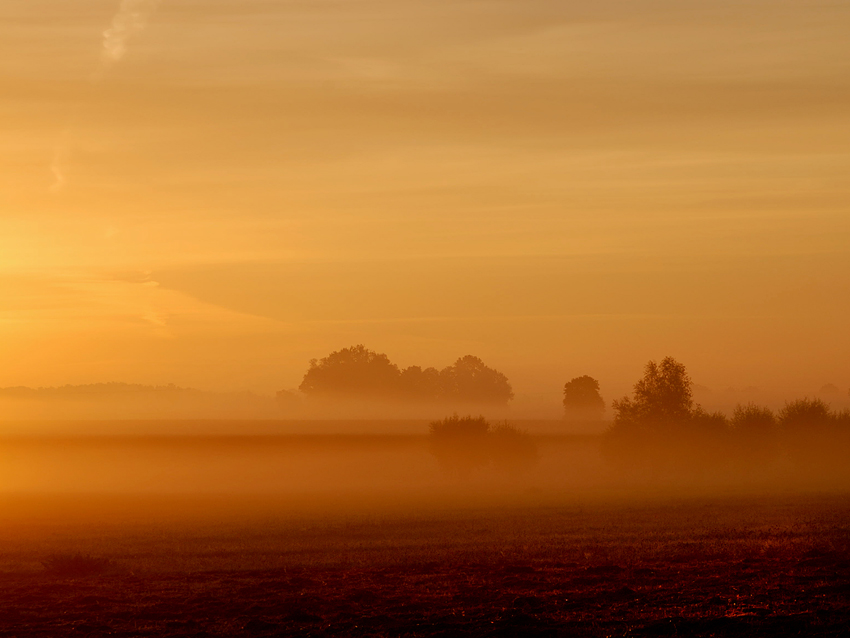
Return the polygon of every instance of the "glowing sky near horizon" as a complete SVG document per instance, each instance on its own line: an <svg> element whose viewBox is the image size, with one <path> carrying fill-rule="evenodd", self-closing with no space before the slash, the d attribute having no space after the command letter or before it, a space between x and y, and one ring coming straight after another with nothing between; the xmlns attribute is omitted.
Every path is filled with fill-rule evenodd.
<svg viewBox="0 0 850 638"><path fill-rule="evenodd" d="M843 1L554 0L161 0L127 42L120 59L92 83L109 29L122 4L114 0L5 0L0 7L0 359L0 386L120 381L268 392L297 385L310 359L361 342L399 363L444 366L471 352L507 374L521 394L556 396L564 380L586 373L600 379L607 399L626 391L648 359L672 355L686 363L697 381L711 387L758 385L806 394L827 383L850 388L850 59L850 5ZM51 191L51 161L59 138L65 145L62 189Z"/></svg>

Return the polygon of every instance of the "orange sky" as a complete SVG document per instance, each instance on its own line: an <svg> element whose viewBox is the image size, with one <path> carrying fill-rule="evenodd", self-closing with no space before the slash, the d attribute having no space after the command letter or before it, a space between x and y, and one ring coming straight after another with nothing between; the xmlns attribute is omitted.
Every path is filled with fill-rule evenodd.
<svg viewBox="0 0 850 638"><path fill-rule="evenodd" d="M358 342L385 353L399 365L444 365L469 352L508 374L518 393L556 402L563 381L585 373L600 379L607 400L626 392L648 359L672 355L685 362L698 382L714 389L755 385L796 395L814 392L827 382L850 388L850 5L843 1L607 0L392 0L124 0L77 0L4 0L0 11L0 386L125 381L266 392L297 385L310 359Z"/></svg>

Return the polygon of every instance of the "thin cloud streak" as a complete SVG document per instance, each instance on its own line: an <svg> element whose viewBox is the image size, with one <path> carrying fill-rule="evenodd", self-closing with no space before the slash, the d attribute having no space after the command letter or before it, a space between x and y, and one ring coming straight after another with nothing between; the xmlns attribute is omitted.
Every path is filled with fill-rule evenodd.
<svg viewBox="0 0 850 638"><path fill-rule="evenodd" d="M108 70L125 56L131 38L145 29L160 0L122 0L109 28L104 31L101 57L99 65L90 77L90 83L94 85L102 81ZM72 123L65 128L55 149L50 167L55 180L49 189L53 192L61 191L68 181L65 168L70 158L70 133L77 118L76 112L71 119Z"/></svg>

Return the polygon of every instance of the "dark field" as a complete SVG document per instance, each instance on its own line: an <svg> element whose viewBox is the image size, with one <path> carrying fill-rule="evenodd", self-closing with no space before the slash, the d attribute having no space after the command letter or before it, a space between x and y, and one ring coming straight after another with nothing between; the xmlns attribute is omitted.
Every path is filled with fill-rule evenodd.
<svg viewBox="0 0 850 638"><path fill-rule="evenodd" d="M630 489L579 476L598 466L588 455L588 441L542 445L540 475L457 485L443 479L417 441L393 439L277 442L267 440L202 442L149 440L143 444L98 439L85 442L14 440L1 445L8 477L19 480L17 493L0 497L0 635L17 636L454 636L848 635L850 624L850 497L839 491L752 490L747 494L721 489L692 494ZM225 468L217 488L241 475L240 493L186 492L215 476L214 458ZM56 467L51 490L22 472L24 468L48 467L62 456L68 468ZM99 495L80 495L81 487L93 488L85 469L107 478ZM574 465L560 485L546 478L567 461ZM281 476L264 493L259 489L278 463ZM310 467L320 489L304 489Z"/></svg>

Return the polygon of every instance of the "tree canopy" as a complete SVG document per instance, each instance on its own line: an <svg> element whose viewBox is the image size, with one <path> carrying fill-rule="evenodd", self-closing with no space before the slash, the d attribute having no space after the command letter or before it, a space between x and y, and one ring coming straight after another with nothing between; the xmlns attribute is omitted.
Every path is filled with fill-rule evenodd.
<svg viewBox="0 0 850 638"><path fill-rule="evenodd" d="M393 393L396 389L400 372L397 366L391 362L385 354L380 354L370 350L361 344L333 352L320 360L313 359L299 387L304 394L339 393L343 394L382 395Z"/></svg>
<svg viewBox="0 0 850 638"><path fill-rule="evenodd" d="M459 358L452 366L445 367L439 374L442 398L450 402L492 403L506 404L514 397L511 385L506 376L494 369L487 367L480 358L470 355Z"/></svg>
<svg viewBox="0 0 850 638"><path fill-rule="evenodd" d="M671 422L688 420L696 414L692 391L693 383L684 365L678 362L673 357L665 357L659 365L653 361L648 362L645 367L643 376L634 386L633 398L626 397L613 403L615 425L624 423Z"/></svg>
<svg viewBox="0 0 850 638"><path fill-rule="evenodd" d="M399 400L427 403L439 402L452 404L467 403L505 405L514 397L510 383L504 374L485 365L480 358L470 355L459 358L455 363L440 370L430 367L411 366L402 370L385 355L370 350L361 344L333 352L320 360L312 360L299 388L307 396L345 395L368 399Z"/></svg>
<svg viewBox="0 0 850 638"><path fill-rule="evenodd" d="M573 379L564 385L563 394L563 404L566 418L591 419L601 419L605 409L604 401L599 391L600 387L598 381L590 376L584 375Z"/></svg>

